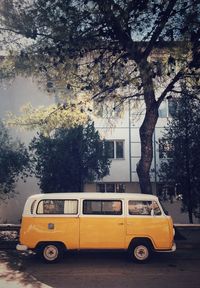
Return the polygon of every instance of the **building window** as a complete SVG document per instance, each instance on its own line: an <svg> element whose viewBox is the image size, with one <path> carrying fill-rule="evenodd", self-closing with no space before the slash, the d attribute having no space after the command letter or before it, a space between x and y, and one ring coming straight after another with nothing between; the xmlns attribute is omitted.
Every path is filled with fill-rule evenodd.
<svg viewBox="0 0 200 288"><path fill-rule="evenodd" d="M126 190L126 185L122 183L97 183L97 192L99 192L106 193L104 192L111 193L124 193Z"/></svg>
<svg viewBox="0 0 200 288"><path fill-rule="evenodd" d="M168 99L168 117L174 117L176 115L177 109L177 100L173 98L169 98L171 99Z"/></svg>
<svg viewBox="0 0 200 288"><path fill-rule="evenodd" d="M108 184L106 185L106 189L108 193L111 192L111 193L115 192L115 184L109 183L111 184Z"/></svg>
<svg viewBox="0 0 200 288"><path fill-rule="evenodd" d="M105 141L106 148L108 152L108 156L110 159L114 159L115 155L114 150L114 141Z"/></svg>
<svg viewBox="0 0 200 288"><path fill-rule="evenodd" d="M165 99L161 104L158 111L159 113L159 117L162 118L167 118L167 105Z"/></svg>
<svg viewBox="0 0 200 288"><path fill-rule="evenodd" d="M118 193L125 193L126 189L126 185L121 183L117 183L119 184L115 184L115 191Z"/></svg>
<svg viewBox="0 0 200 288"><path fill-rule="evenodd" d="M107 192L105 191L106 189L105 185L107 184L99 184L101 183L97 184L97 192Z"/></svg>
<svg viewBox="0 0 200 288"><path fill-rule="evenodd" d="M168 99L164 100L161 104L159 108L159 117L162 118L166 118L170 117L171 118L175 116L177 107L177 100L173 98L171 98L169 97Z"/></svg>
<svg viewBox="0 0 200 288"><path fill-rule="evenodd" d="M122 140L106 140L105 142L105 146L108 152L108 157L111 159L124 159L124 141Z"/></svg>
<svg viewBox="0 0 200 288"><path fill-rule="evenodd" d="M96 215L122 215L122 202L119 200L84 200L83 203L83 214Z"/></svg>
<svg viewBox="0 0 200 288"><path fill-rule="evenodd" d="M123 141L117 141L115 142L116 146L116 158L124 158L124 146L123 148L124 144Z"/></svg>

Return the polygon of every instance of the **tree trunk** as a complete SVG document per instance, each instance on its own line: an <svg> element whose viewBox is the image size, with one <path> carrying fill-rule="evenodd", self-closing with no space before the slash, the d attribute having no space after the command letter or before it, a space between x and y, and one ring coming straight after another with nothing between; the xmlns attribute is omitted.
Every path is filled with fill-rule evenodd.
<svg viewBox="0 0 200 288"><path fill-rule="evenodd" d="M188 210L189 222L191 224L193 224L193 215L192 208L189 202L188 206Z"/></svg>
<svg viewBox="0 0 200 288"><path fill-rule="evenodd" d="M139 179L141 193L152 194L152 188L150 180L150 169L153 157L153 142L152 144L153 135L158 118L158 109L159 105L156 101L155 96L153 84L152 77L151 69L149 64L146 60L142 60L139 66L140 68L140 73L142 81L144 92L144 99L146 106L146 111L144 120L140 128L141 153L141 157L139 162L137 166L137 172Z"/></svg>
<svg viewBox="0 0 200 288"><path fill-rule="evenodd" d="M187 199L187 205L189 220L190 223L193 224L193 215L192 198L192 194L191 179L190 164L190 160L189 143L189 131L188 126L187 126L189 122L188 118L188 114L186 112L185 118L186 116L186 142L185 149L186 155L185 159L186 163L186 174L187 174L186 178L187 194L188 192Z"/></svg>
<svg viewBox="0 0 200 288"><path fill-rule="evenodd" d="M145 118L141 127L140 128L141 153L141 157L139 162L137 166L137 171L140 185L141 193L150 194L152 194L152 188L150 180L150 169L153 157L153 145L152 140L155 127L158 118L157 115L156 110L154 111L148 111L145 116Z"/></svg>

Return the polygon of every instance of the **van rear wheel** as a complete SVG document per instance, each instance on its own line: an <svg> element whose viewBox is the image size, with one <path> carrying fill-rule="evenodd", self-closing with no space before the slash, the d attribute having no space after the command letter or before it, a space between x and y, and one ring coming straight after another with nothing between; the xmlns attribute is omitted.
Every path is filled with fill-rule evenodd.
<svg viewBox="0 0 200 288"><path fill-rule="evenodd" d="M131 259L132 260L139 263L144 263L148 261L151 257L152 253L152 250L148 242L144 240L137 240L133 242L129 249L129 256Z"/></svg>
<svg viewBox="0 0 200 288"><path fill-rule="evenodd" d="M55 263L59 261L63 258L63 247L59 244L49 243L45 243L47 244L42 244L39 249L39 252L42 259L43 260L48 263Z"/></svg>

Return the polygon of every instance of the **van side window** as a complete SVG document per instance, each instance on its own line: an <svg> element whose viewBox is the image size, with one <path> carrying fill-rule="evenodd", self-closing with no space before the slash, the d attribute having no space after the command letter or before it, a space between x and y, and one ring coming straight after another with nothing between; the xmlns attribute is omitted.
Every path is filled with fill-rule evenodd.
<svg viewBox="0 0 200 288"><path fill-rule="evenodd" d="M130 200L128 203L129 215L151 215L151 206L152 202L150 201L140 201Z"/></svg>
<svg viewBox="0 0 200 288"><path fill-rule="evenodd" d="M77 214L78 212L78 201L76 200L58 200L51 199L47 200L43 200L39 202L37 209L37 214Z"/></svg>
<svg viewBox="0 0 200 288"><path fill-rule="evenodd" d="M130 200L128 203L129 215L145 215L152 215L151 213L153 209L153 215L161 215L161 211L157 203L158 202L152 201L136 201Z"/></svg>
<svg viewBox="0 0 200 288"><path fill-rule="evenodd" d="M83 203L83 214L104 215L122 215L122 201L118 200L84 200Z"/></svg>
<svg viewBox="0 0 200 288"><path fill-rule="evenodd" d="M159 206L158 205L156 201L153 201L152 204L152 208L154 212L154 215L161 215L162 213Z"/></svg>
<svg viewBox="0 0 200 288"><path fill-rule="evenodd" d="M34 200L31 205L30 212L32 214L33 214L36 202L36 200Z"/></svg>
<svg viewBox="0 0 200 288"><path fill-rule="evenodd" d="M77 214L78 212L78 200L65 200L64 210L64 214Z"/></svg>

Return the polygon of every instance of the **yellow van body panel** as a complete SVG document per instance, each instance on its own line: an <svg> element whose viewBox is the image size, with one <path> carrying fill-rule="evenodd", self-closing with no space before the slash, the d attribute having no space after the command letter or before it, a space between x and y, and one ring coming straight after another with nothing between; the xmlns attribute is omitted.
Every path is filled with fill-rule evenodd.
<svg viewBox="0 0 200 288"><path fill-rule="evenodd" d="M39 242L52 241L56 241L64 243L67 249L127 249L132 239L137 237L148 238L151 240L155 249L171 249L173 242L173 231L169 227L173 227L168 218L164 217L131 217L52 217L23 217L22 228L20 234L20 243L34 249ZM53 225L53 229L49 229L49 225Z"/></svg>
<svg viewBox="0 0 200 288"><path fill-rule="evenodd" d="M132 239L138 237L145 237L150 239L155 249L171 249L173 244L173 229L169 227L174 225L170 225L170 217L166 217L159 216L149 217L141 216L137 217L133 216L134 217L128 217L127 219L126 230L126 247L127 247Z"/></svg>
<svg viewBox="0 0 200 288"><path fill-rule="evenodd" d="M77 249L79 246L79 217L23 217L20 234L20 240L21 244L28 246L30 248L35 248L39 242L48 241L58 241L64 243L67 249ZM49 229L53 225L54 229Z"/></svg>
<svg viewBox="0 0 200 288"><path fill-rule="evenodd" d="M113 217L108 217L104 216L98 217L80 217L80 249L125 249L125 222L124 217L115 216Z"/></svg>

